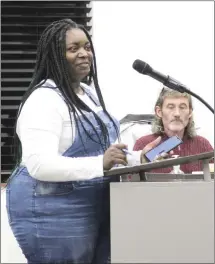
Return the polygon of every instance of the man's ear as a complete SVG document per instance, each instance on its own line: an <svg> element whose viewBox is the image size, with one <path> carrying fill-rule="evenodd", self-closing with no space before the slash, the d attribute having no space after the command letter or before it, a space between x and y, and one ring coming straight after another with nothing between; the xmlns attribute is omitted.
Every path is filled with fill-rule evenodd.
<svg viewBox="0 0 215 264"><path fill-rule="evenodd" d="M193 110L191 109L190 108L189 118L191 118L193 114Z"/></svg>
<svg viewBox="0 0 215 264"><path fill-rule="evenodd" d="M155 108L155 112L158 117L161 118L162 118L162 112L160 106L156 106Z"/></svg>

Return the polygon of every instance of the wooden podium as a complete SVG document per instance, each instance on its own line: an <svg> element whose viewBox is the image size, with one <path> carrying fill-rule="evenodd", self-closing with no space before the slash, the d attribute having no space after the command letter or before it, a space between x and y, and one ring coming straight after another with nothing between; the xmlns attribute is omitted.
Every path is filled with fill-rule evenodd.
<svg viewBox="0 0 215 264"><path fill-rule="evenodd" d="M105 175L120 175L134 173L141 173L141 182L125 182L111 183L110 190L111 214L111 263L214 263L214 182L211 178L208 161L215 156L213 152L198 155L145 164L133 167L120 168L105 172ZM159 180L147 182L146 172L153 168L166 167L179 164L193 162L198 160L202 160L204 174L200 177L187 180L184 174L182 180L165 181L159 182Z"/></svg>

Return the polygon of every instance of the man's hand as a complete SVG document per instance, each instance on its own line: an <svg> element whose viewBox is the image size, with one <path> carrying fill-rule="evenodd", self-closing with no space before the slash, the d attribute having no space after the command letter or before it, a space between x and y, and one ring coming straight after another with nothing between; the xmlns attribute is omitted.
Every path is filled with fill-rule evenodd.
<svg viewBox="0 0 215 264"><path fill-rule="evenodd" d="M127 145L126 145L122 143L120 144L116 144L112 145L105 151L103 159L103 166L104 170L108 170L112 168L113 166L117 164L121 164L125 166L127 165L126 154L121 150L123 149L127 149Z"/></svg>

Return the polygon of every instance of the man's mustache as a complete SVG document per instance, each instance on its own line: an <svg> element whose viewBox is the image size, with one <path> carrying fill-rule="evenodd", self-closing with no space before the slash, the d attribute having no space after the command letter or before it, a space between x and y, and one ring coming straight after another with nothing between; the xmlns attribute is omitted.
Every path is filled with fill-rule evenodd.
<svg viewBox="0 0 215 264"><path fill-rule="evenodd" d="M180 119L175 119L170 122L175 122L175 121L183 123L184 122Z"/></svg>

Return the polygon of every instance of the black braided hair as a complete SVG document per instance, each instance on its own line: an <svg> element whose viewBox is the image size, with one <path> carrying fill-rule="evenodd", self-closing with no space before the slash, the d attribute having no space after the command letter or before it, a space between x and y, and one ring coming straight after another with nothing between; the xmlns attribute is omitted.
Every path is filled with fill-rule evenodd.
<svg viewBox="0 0 215 264"><path fill-rule="evenodd" d="M20 164L22 154L21 143L16 133L17 120L24 104L32 92L43 85L48 79L52 79L61 93L68 107L71 121L72 123L71 113L72 111L74 117L74 121L82 141L83 146L86 151L81 135L78 120L85 131L88 137L95 141L86 130L82 121L77 117L80 112L83 118L92 128L97 136L96 142L99 143L104 152L110 145L109 133L102 119L81 100L79 98L72 87L72 77L69 70L66 58L66 32L71 29L81 29L86 35L90 43L93 56L93 59L89 74L86 77L86 82L89 86L93 81L100 104L103 110L113 124L119 139L119 131L117 126L112 118L106 109L98 82L97 73L96 58L91 37L83 25L76 24L75 22L70 19L61 19L63 20L56 21L50 24L44 31L41 36L38 44L36 62L34 73L30 84L22 99L20 107L17 114L15 127L14 140L16 167ZM102 137L99 136L93 125L84 112L85 111L92 112L102 132Z"/></svg>

